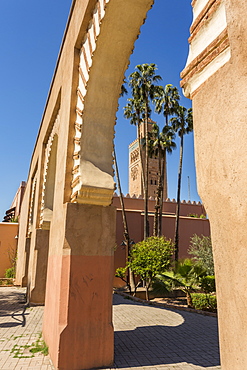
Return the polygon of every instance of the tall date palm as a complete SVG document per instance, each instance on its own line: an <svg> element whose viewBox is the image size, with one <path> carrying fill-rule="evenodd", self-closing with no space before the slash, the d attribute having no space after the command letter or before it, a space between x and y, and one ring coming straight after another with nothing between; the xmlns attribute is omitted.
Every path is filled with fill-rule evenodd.
<svg viewBox="0 0 247 370"><path fill-rule="evenodd" d="M149 134L149 143L150 153L155 156L158 160L158 183L156 195L155 212L154 217L153 236L161 236L162 228L162 221L163 199L163 194L164 184L167 180L166 179L166 153L171 153L176 146L175 141L174 143L175 134L171 127L166 125L163 128L161 132L157 124L153 124L152 130Z"/></svg>
<svg viewBox="0 0 247 370"><path fill-rule="evenodd" d="M155 107L156 105L155 111L160 114L162 112L165 118L165 125L168 126L169 120L169 116L176 114L177 109L179 105L180 96L179 95L178 89L171 84L168 84L164 87L160 87L157 94L154 99Z"/></svg>
<svg viewBox="0 0 247 370"><path fill-rule="evenodd" d="M157 82L161 80L161 76L156 75L157 66L153 63L149 64L144 64L136 66L136 71L132 73L129 77L129 85L132 90L132 97L138 96L143 103L144 107L144 138L147 143L148 137L148 119L150 115L150 104L154 98L157 94L160 87L157 86ZM148 145L146 145L145 154L145 160L144 183L144 241L149 235L148 207L148 190L149 156Z"/></svg>
<svg viewBox="0 0 247 370"><path fill-rule="evenodd" d="M184 135L189 133L193 131L193 121L192 110L190 107L188 110L182 106L178 106L176 113L176 117L171 118L171 124L175 132L177 132L180 139L180 154L178 174L177 202L176 214L175 231L174 243L175 245L175 260L178 261L179 243L179 226L180 204L181 182L182 173L183 155Z"/></svg>

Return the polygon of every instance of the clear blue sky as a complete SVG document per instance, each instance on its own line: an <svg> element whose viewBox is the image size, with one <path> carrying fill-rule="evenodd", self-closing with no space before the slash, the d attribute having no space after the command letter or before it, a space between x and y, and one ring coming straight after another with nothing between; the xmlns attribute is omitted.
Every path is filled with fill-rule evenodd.
<svg viewBox="0 0 247 370"><path fill-rule="evenodd" d="M71 3L71 0L0 0L0 43L1 47L0 90L0 172L1 176L0 187L0 222L9 207L21 181L27 179L30 160L56 62ZM132 72L137 64L148 63L156 63L158 67L157 73L163 77L162 84L170 83L178 87L180 79L179 75L185 65L188 52L188 40L192 14L190 0L156 0L153 8L149 13L139 38L136 42L135 47L126 76ZM117 155L124 194L128 192L128 144L136 138L136 131L123 116L123 107L126 103L126 97L120 100L117 116L116 137ZM186 136L182 185L182 199L188 199L188 175L191 183L191 199L198 201L199 197L196 188L196 182L193 147L193 134ZM176 197L178 161L179 150L177 149L168 159L168 194L171 199ZM191 107L191 101L182 97L181 103L187 107ZM162 126L163 122L162 116L152 117Z"/></svg>

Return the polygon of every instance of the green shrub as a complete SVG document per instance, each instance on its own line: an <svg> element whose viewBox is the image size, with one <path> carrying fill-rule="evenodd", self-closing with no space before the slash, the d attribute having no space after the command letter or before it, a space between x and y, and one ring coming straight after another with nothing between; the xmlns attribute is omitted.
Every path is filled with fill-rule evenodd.
<svg viewBox="0 0 247 370"><path fill-rule="evenodd" d="M121 279L125 282L126 282L126 273L127 267L121 267L117 268L115 273L115 277L117 277Z"/></svg>
<svg viewBox="0 0 247 370"><path fill-rule="evenodd" d="M6 269L5 274L5 278L14 278L15 276L15 268L13 267Z"/></svg>
<svg viewBox="0 0 247 370"><path fill-rule="evenodd" d="M155 277L163 272L170 266L174 249L173 243L169 240L164 237L156 237L152 236L143 241L139 242L132 247L129 261L127 265L133 272L135 276L139 276L141 280L145 282L146 290L146 299L149 300L148 291Z"/></svg>
<svg viewBox="0 0 247 370"><path fill-rule="evenodd" d="M195 234L191 239L190 244L190 246L187 253L191 254L194 260L201 263L206 269L207 271L207 275L214 275L214 266L212 248L211 238L203 235L199 236Z"/></svg>
<svg viewBox="0 0 247 370"><path fill-rule="evenodd" d="M0 286L10 285L10 284L9 280L5 279L0 279Z"/></svg>
<svg viewBox="0 0 247 370"><path fill-rule="evenodd" d="M208 294L202 293L193 293L191 294L192 300L192 304L195 309L212 311L216 311L217 309L217 302L216 297L217 296Z"/></svg>
<svg viewBox="0 0 247 370"><path fill-rule="evenodd" d="M211 293L216 291L215 280L215 276L213 275L207 275L209 276L202 277L201 280L200 286L204 293Z"/></svg>

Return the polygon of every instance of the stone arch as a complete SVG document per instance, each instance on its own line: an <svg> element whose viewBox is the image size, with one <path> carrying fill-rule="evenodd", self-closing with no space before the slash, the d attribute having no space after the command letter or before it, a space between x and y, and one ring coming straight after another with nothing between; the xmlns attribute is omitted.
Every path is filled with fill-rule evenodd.
<svg viewBox="0 0 247 370"><path fill-rule="evenodd" d="M110 205L114 190L113 171L112 167L113 163L112 154L113 148L114 128L118 103L125 72L127 68L134 43L139 33L139 29L143 22L147 12L153 4L153 0L138 0L134 2L130 0L122 1L98 0L94 11L88 25L87 32L82 42L78 72L77 102L76 109L77 116L75 125L73 178L71 200L73 202L87 204Z"/></svg>
<svg viewBox="0 0 247 370"><path fill-rule="evenodd" d="M49 158L47 164L45 180L44 192L43 197L43 205L42 203L43 209L42 215L43 217L42 224L42 228L49 228L49 225L52 218L53 207L54 201L55 183L56 171L57 148L58 140L58 136L55 134L52 139L52 144L50 149Z"/></svg>
<svg viewBox="0 0 247 370"><path fill-rule="evenodd" d="M44 317L43 336L49 347L49 351L55 366L66 369L93 368L110 365L113 361L113 328L111 323L112 297L113 253L115 242L115 211L111 204L114 190L112 153L113 149L114 128L122 82L129 62L129 58L147 13L153 4L153 0L75 0L70 19L80 22L79 33L74 32L75 23L69 24L68 37L73 37L69 43L64 42L67 48L62 56L66 62L62 67L64 76L68 65L66 57L72 62L78 61L76 82L76 65L73 64L72 96L69 107L64 85L62 89L60 110L61 120L59 139L69 134L67 157L72 153L73 165L66 157L66 184L72 175L70 202L62 204L55 203L53 214L57 216L53 218L50 230L50 249L48 263L46 298ZM71 111L69 118L70 130L65 131L65 112ZM84 20L76 18L84 6L86 16ZM84 35L81 28L86 28ZM74 127L74 136L71 135Z"/></svg>
<svg viewBox="0 0 247 370"><path fill-rule="evenodd" d="M57 367L65 369L92 368L108 366L113 362L113 336L110 311L112 289L110 280L111 260L110 245L114 239L114 230L109 227L114 221L114 210L110 205L114 189L112 165L112 144L118 99L123 78L134 43L144 19L154 0L73 0L71 13L62 46L31 165L32 174L41 153L59 90L63 89L61 100L61 113L63 117L62 137L66 147L72 135L68 134L73 109L76 105L76 115L73 158L74 166L68 166L71 151L61 150L59 156L62 171L59 177L61 191L55 202L47 202L58 216L50 230L42 230L45 212L41 213L41 229L37 230L32 246L44 248L43 236L50 233L53 249L49 256L49 288L46 298L43 333L49 347L52 360ZM187 66L182 75L182 84L187 95L193 98L194 115L196 126L197 163L198 173L201 180L200 193L204 193L204 202L213 225L218 285L220 330L222 341L221 350L224 369L247 369L246 350L246 299L239 299L246 290L246 271L239 269L239 262L246 263L246 204L245 200L246 176L246 59L247 28L244 13L247 9L247 1L239 0L234 3L230 0L193 0L194 16L190 40L192 48ZM24 211L20 224L20 236L18 246L24 250L29 213L29 194L26 194L23 204ZM77 104L71 97L75 83L72 70L74 48L81 48L82 65L78 65ZM71 186L70 203L62 202L61 192L65 189L72 175L73 179ZM47 185L55 180L44 171L43 194ZM27 189L36 189L30 175ZM39 165L37 178L41 180L43 167ZM53 143L55 132L51 132L47 143ZM234 152L234 143L238 146L241 158ZM45 168L49 170L49 154ZM100 273L107 271L103 280ZM47 154L53 145L47 145ZM98 287L104 281L103 289ZM227 299L233 293L234 299ZM208 43L203 43L206 36Z"/></svg>
<svg viewBox="0 0 247 370"><path fill-rule="evenodd" d="M59 112L57 115L50 134L45 147L45 156L43 174L42 193L41 197L40 218L40 228L49 230L53 212L54 203L55 185L57 165L57 159L58 139L59 117Z"/></svg>

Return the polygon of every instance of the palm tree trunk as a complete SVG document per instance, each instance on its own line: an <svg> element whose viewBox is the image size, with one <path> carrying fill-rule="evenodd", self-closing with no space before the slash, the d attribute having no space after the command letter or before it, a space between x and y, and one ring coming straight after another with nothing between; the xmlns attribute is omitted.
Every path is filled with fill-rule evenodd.
<svg viewBox="0 0 247 370"><path fill-rule="evenodd" d="M163 207L164 189L164 183L166 180L166 152L165 150L163 157L163 162L161 174L162 180L162 185L160 201L159 218L159 225L158 236L161 236L162 234L162 221Z"/></svg>
<svg viewBox="0 0 247 370"><path fill-rule="evenodd" d="M145 113L145 137L146 143L145 150L146 148L145 155L145 179L144 198L144 240L149 237L149 229L148 210L148 197L149 173L149 162L148 143L148 98L146 95L145 104L146 102Z"/></svg>
<svg viewBox="0 0 247 370"><path fill-rule="evenodd" d="M126 243L127 251L126 255L126 260L128 260L130 255L130 240L126 215L124 203L123 196L121 189L121 185L120 180L118 168L116 157L115 146L113 152L114 158L115 168L117 183L119 193L121 208L122 212L122 216L124 231L124 238ZM135 288L134 278L133 273L130 268L129 270L128 268L127 283L128 287L131 294L131 290Z"/></svg>
<svg viewBox="0 0 247 370"><path fill-rule="evenodd" d="M159 150L158 155L158 184L156 193L156 197L155 210L154 216L153 235L156 236L161 236L157 234L160 232L159 231L159 215L160 205L162 186L162 182L161 175L162 177L161 162L161 154Z"/></svg>
<svg viewBox="0 0 247 370"><path fill-rule="evenodd" d="M186 291L186 295L187 305L189 307L193 307L192 299L191 294L189 291Z"/></svg>
<svg viewBox="0 0 247 370"><path fill-rule="evenodd" d="M175 228L175 235L174 239L175 251L175 261L178 261L179 247L179 225L180 205L180 201L181 183L182 171L183 151L183 135L181 136L180 147L180 158L179 163L178 180L177 199L176 215Z"/></svg>

